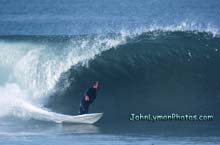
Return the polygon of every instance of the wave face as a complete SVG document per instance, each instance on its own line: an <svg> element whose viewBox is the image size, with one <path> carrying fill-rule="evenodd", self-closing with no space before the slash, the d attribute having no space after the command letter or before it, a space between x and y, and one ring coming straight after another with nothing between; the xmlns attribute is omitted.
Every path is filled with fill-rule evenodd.
<svg viewBox="0 0 220 145"><path fill-rule="evenodd" d="M220 111L219 103L220 103L220 49L220 37L215 37L210 33L193 31L149 31L138 34L134 37L127 38L125 43L115 46L114 49L103 51L93 59L90 60L86 66L80 64L72 66L67 72L63 73L61 78L55 88L64 88L67 81L69 85L66 89L58 91L50 96L50 100L47 106L58 112L74 114L78 111L79 102L86 88L90 86L92 81L99 80L101 84L97 99L91 107L91 112L105 112L107 119L118 119L122 118L127 119L130 113L164 113L166 114L175 112L178 113L199 113L218 114Z"/></svg>
<svg viewBox="0 0 220 145"><path fill-rule="evenodd" d="M55 112L66 114L77 114L80 100L85 91L91 84L94 80L99 80L101 84L97 99L91 107L91 112L105 112L105 118L109 120L120 119L126 120L130 113L192 113L203 113L216 114L220 113L220 109L219 105L220 101L220 71L219 67L220 63L220 40L219 35L211 32L187 31L183 30L178 28L169 30L169 28L142 31L126 32L116 34L100 35L55 36L0 36L0 47L1 51L0 56L0 105L4 108L0 112L0 117L9 116L16 116L24 119L33 118L43 120L59 117Z"/></svg>

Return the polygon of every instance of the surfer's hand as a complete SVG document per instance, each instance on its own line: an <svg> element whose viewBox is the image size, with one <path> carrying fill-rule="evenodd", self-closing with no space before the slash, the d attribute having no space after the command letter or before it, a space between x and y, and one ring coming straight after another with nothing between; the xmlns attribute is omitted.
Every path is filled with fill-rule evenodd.
<svg viewBox="0 0 220 145"><path fill-rule="evenodd" d="M89 97L87 96L85 96L85 101L89 101Z"/></svg>

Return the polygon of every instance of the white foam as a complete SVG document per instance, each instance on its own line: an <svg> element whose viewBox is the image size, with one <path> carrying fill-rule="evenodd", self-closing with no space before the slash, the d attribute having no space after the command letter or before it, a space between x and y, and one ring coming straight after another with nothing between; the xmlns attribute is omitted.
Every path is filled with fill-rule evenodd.
<svg viewBox="0 0 220 145"><path fill-rule="evenodd" d="M125 36L133 37L141 34L147 32L152 32L156 31L169 32L182 31L182 32L186 31L190 31L205 32L212 34L215 38L215 36L219 36L220 32L220 29L213 24L212 23L208 23L205 26L200 23L187 20L185 20L176 24L168 25L161 25L157 23L152 24L148 26L145 26L137 28L136 29L131 31L127 30L121 30L122 35L127 35Z"/></svg>

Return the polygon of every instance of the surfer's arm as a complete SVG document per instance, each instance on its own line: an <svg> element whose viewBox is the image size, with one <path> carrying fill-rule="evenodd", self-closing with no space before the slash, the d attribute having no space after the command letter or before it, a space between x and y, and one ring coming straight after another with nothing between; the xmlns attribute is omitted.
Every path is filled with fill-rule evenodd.
<svg viewBox="0 0 220 145"><path fill-rule="evenodd" d="M92 93L92 89L90 88L89 88L86 93L85 100L86 101L91 101L90 97Z"/></svg>
<svg viewBox="0 0 220 145"><path fill-rule="evenodd" d="M85 95L85 101L90 101L88 94L86 97Z"/></svg>

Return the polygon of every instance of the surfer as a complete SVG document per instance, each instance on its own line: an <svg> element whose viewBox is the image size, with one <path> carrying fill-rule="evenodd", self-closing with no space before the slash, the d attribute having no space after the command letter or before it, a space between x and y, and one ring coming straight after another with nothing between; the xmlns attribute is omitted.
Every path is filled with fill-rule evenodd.
<svg viewBox="0 0 220 145"><path fill-rule="evenodd" d="M96 93L99 86L99 82L97 81L93 83L92 87L87 90L84 96L81 101L80 106L80 112L78 113L83 114L89 113L88 112L89 108L89 105L93 103L93 102L96 98Z"/></svg>

